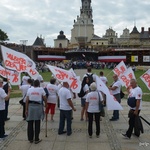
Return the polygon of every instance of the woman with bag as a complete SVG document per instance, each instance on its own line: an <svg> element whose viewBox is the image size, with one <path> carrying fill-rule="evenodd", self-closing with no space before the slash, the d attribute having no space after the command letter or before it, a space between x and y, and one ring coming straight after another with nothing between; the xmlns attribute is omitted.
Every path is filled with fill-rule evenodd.
<svg viewBox="0 0 150 150"><path fill-rule="evenodd" d="M94 81L90 86L91 92L87 94L86 103L86 107L85 107L88 114L88 133L90 138L92 138L93 130L92 128L93 124L93 120L95 120L96 126L96 136L98 139L100 132L100 108L99 104L101 100L102 103L103 99L103 98L100 92L97 91L96 83ZM94 119L92 118L95 117Z"/></svg>
<svg viewBox="0 0 150 150"><path fill-rule="evenodd" d="M43 88L38 86L40 86L40 84L39 80L35 80L34 82L34 86L33 88L29 88L27 92L26 105L26 119L28 123L27 132L29 142L32 143L34 139L36 145L37 144L42 141L39 139L40 129L41 119L44 119L43 100L45 104L45 107L47 107L47 103L46 94Z"/></svg>

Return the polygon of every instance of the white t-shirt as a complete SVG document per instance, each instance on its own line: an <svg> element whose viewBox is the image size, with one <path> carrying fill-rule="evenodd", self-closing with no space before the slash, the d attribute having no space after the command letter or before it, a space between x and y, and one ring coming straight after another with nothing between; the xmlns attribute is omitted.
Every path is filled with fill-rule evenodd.
<svg viewBox="0 0 150 150"><path fill-rule="evenodd" d="M0 89L0 110L5 110L5 99L4 99L7 95L3 89L1 87Z"/></svg>
<svg viewBox="0 0 150 150"><path fill-rule="evenodd" d="M85 84L84 88L83 86L83 91L85 92L89 91L89 87L88 84ZM82 98L86 99L87 96L87 92Z"/></svg>
<svg viewBox="0 0 150 150"><path fill-rule="evenodd" d="M25 85L29 83L27 82L29 78L30 80L30 77L28 76L23 76L22 79L22 85Z"/></svg>
<svg viewBox="0 0 150 150"><path fill-rule="evenodd" d="M39 74L37 78L38 81L39 79L39 82L43 81L43 79L42 75Z"/></svg>
<svg viewBox="0 0 150 150"><path fill-rule="evenodd" d="M105 86L108 81L106 77L104 76L100 76L100 78L103 82L104 84L105 82Z"/></svg>
<svg viewBox="0 0 150 150"><path fill-rule="evenodd" d="M28 84L26 85L19 86L19 88L22 92L23 100L24 104L26 102L26 98L28 89L31 88L31 85Z"/></svg>
<svg viewBox="0 0 150 150"><path fill-rule="evenodd" d="M97 91L93 91L87 94L86 102L88 102L89 103L87 111L92 113L99 112L100 112L99 107L99 99L98 92ZM102 100L103 102L103 98L100 92L99 93L101 102Z"/></svg>
<svg viewBox="0 0 150 150"><path fill-rule="evenodd" d="M136 88L130 90L130 93L128 97L136 97L134 98L140 100L140 102L139 111L142 107L142 91L140 87L136 87ZM134 109L135 111L136 107L130 109Z"/></svg>
<svg viewBox="0 0 150 150"><path fill-rule="evenodd" d="M114 83L112 86L112 87L116 87L114 86L118 87L114 90L112 90L112 93L113 95L118 94L120 93L121 87L122 86L120 81L118 80L115 82Z"/></svg>
<svg viewBox="0 0 150 150"><path fill-rule="evenodd" d="M59 91L58 93L60 102L60 109L63 110L71 110L72 109L69 104L68 101L68 99L71 99L71 94L70 90L64 87L62 87Z"/></svg>
<svg viewBox="0 0 150 150"><path fill-rule="evenodd" d="M27 96L29 96L29 100L41 103L42 101L42 96L45 96L46 94L43 88L41 87L32 87L34 88L29 88L27 92Z"/></svg>
<svg viewBox="0 0 150 150"><path fill-rule="evenodd" d="M48 91L49 95L47 101L49 103L51 103L56 104L58 99L58 95L57 97L58 91L59 89L57 85L52 84L48 84L46 87Z"/></svg>

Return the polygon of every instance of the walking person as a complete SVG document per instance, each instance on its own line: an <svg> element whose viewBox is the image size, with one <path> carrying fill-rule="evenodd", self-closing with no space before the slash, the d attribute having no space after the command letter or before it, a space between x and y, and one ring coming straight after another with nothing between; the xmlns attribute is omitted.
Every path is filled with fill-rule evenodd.
<svg viewBox="0 0 150 150"><path fill-rule="evenodd" d="M29 78L27 81L27 84L21 85L19 86L19 90L20 89L22 93L22 97L23 101L22 103L23 109L22 116L25 121L26 119L25 109L26 103L26 98L28 89L32 87L33 83L33 80Z"/></svg>
<svg viewBox="0 0 150 150"><path fill-rule="evenodd" d="M61 88L58 93L60 102L60 113L59 126L58 133L59 135L63 134L67 132L67 134L69 137L72 133L72 129L71 127L72 121L71 117L72 119L72 110L75 111L76 111L76 109L73 104L71 98L71 93L69 89L69 85L68 82L63 82L63 86ZM64 131L65 123L65 119L67 123L67 131Z"/></svg>
<svg viewBox="0 0 150 150"><path fill-rule="evenodd" d="M114 81L113 84L109 87L109 91L110 89L113 95L119 103L121 103L121 99L120 95L121 87L122 86L120 81L119 80L117 75L115 74L114 73L113 78ZM119 118L119 110L114 110L113 113L113 115L111 119L109 120L112 121L117 121Z"/></svg>
<svg viewBox="0 0 150 150"><path fill-rule="evenodd" d="M83 88L83 92L85 93L83 97L81 97L81 108L82 106L81 115L81 119L79 120L83 121L84 119L84 114L85 116L85 120L87 120L88 116L87 118L87 114L85 110L85 105L87 94L89 93L89 89L88 82L89 84L89 79L86 75L83 79L82 83L81 88Z"/></svg>
<svg viewBox="0 0 150 150"><path fill-rule="evenodd" d="M122 134L124 137L130 139L133 131L134 128L135 130L135 120L138 115L139 117L140 110L141 112L142 104L142 92L141 88L137 85L137 83L135 79L131 79L130 81L130 85L132 88L130 89L128 98L131 98L131 103L132 103L136 102L135 103L134 105L136 106L131 106L128 102L128 104L130 108L128 115L129 119L129 127L125 134ZM137 135L135 132L135 135L139 137L140 136L140 132L139 131Z"/></svg>
<svg viewBox="0 0 150 150"><path fill-rule="evenodd" d="M106 76L105 78L103 71L99 71L101 72L98 74L100 74L100 78L103 82L106 86L108 82L108 80ZM106 105L106 94L102 92L101 91L104 101L104 108Z"/></svg>
<svg viewBox="0 0 150 150"><path fill-rule="evenodd" d="M9 99L10 95L10 88L8 89L8 93L7 95L3 89L3 80L4 79L0 78L0 138L2 138L2 139L7 137L8 135L5 134L5 101L7 101Z"/></svg>
<svg viewBox="0 0 150 150"><path fill-rule="evenodd" d="M95 120L96 128L96 136L98 139L100 132L100 114L99 101L103 101L103 98L100 91L99 93L97 90L96 83L94 82L90 85L91 91L91 92L87 94L86 103L86 110L88 114L88 133L90 138L92 138L93 130L93 120Z"/></svg>
<svg viewBox="0 0 150 150"><path fill-rule="evenodd" d="M55 85L56 81L56 79L55 78L51 78L50 81L49 85L48 83L46 87L48 92L47 105L47 107L45 111L45 112L47 116L50 111L51 117L51 121L53 122L54 120L53 116L54 118L56 104L58 100L58 91L59 89L57 85Z"/></svg>
<svg viewBox="0 0 150 150"><path fill-rule="evenodd" d="M34 86L33 88L29 88L27 93L26 104L26 119L28 123L27 129L27 133L28 139L30 142L31 144L35 139L35 144L37 144L42 141L41 140L39 137L40 131L40 127L41 119L44 119L43 100L45 104L45 107L47 107L47 103L46 94L43 88L39 86L41 85L40 84L39 80L35 80L34 82Z"/></svg>

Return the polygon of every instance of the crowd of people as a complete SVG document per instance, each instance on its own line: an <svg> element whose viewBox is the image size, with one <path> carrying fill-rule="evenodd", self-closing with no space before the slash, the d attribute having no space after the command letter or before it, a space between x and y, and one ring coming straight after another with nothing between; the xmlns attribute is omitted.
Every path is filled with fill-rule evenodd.
<svg viewBox="0 0 150 150"><path fill-rule="evenodd" d="M60 111L60 115L58 129L58 135L64 134L66 133L69 137L72 133L72 127L73 111L77 111L72 101L77 95L77 93L73 93L69 86L68 82L58 82L53 76L47 85L42 86L44 81L41 75L34 81L26 74L22 78L22 82L19 88L22 92L23 106L23 111L22 115L23 119L27 121L28 125L27 126L27 137L29 142L37 144L42 141L39 136L40 134L40 126L41 122L44 118L44 114L46 114L46 122L48 119L48 114L50 114L50 119L53 123L55 112L56 106L58 106ZM99 106L100 101L104 107L107 105L107 100L106 102L107 96L101 91L97 91L96 79L96 75L92 73L92 67L87 67L87 73L83 76L81 88L83 92L83 96L80 96L81 100L81 108L82 106L81 112L80 121L86 120L88 123L88 133L90 138L92 138L93 132L93 121L95 121L96 129L96 137L99 138L100 132L100 120L102 120L101 115L101 110ZM142 92L141 88L137 84L136 79L131 79L130 83L131 85L129 89L128 88L129 96L127 97L134 97L135 102L135 106L130 106L129 117L129 127L126 133L122 134L125 138L130 139L134 128L135 128L135 121L140 112L142 103ZM4 84L3 78L0 78L0 138L4 138L8 136L5 133L5 121L9 120L8 116L8 105L7 103L9 100L11 88L7 82ZM104 83L118 102L121 103L121 99L120 95L121 87L122 86L116 74L113 75L114 82L110 85L108 85L108 80L104 75L103 71L99 71L99 77ZM114 110L112 118L110 118L110 121L115 121L119 120L119 110ZM139 131L138 133L137 129L135 135L140 136ZM66 131L65 128L65 120L66 122Z"/></svg>

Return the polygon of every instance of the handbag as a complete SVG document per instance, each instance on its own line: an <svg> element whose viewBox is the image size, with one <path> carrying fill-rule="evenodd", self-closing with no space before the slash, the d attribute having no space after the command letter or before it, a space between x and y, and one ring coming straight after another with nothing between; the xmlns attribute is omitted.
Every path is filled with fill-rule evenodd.
<svg viewBox="0 0 150 150"><path fill-rule="evenodd" d="M22 106L23 104L23 100L22 98L19 102Z"/></svg>
<svg viewBox="0 0 150 150"><path fill-rule="evenodd" d="M127 103L131 108L132 106L132 108L136 106L136 101L135 97L130 97L127 99Z"/></svg>
<svg viewBox="0 0 150 150"><path fill-rule="evenodd" d="M98 91L99 103L100 116L105 117L105 112L104 107L100 99L100 96Z"/></svg>
<svg viewBox="0 0 150 150"><path fill-rule="evenodd" d="M26 93L23 98L18 102L22 105L24 104L23 100L26 96Z"/></svg>

